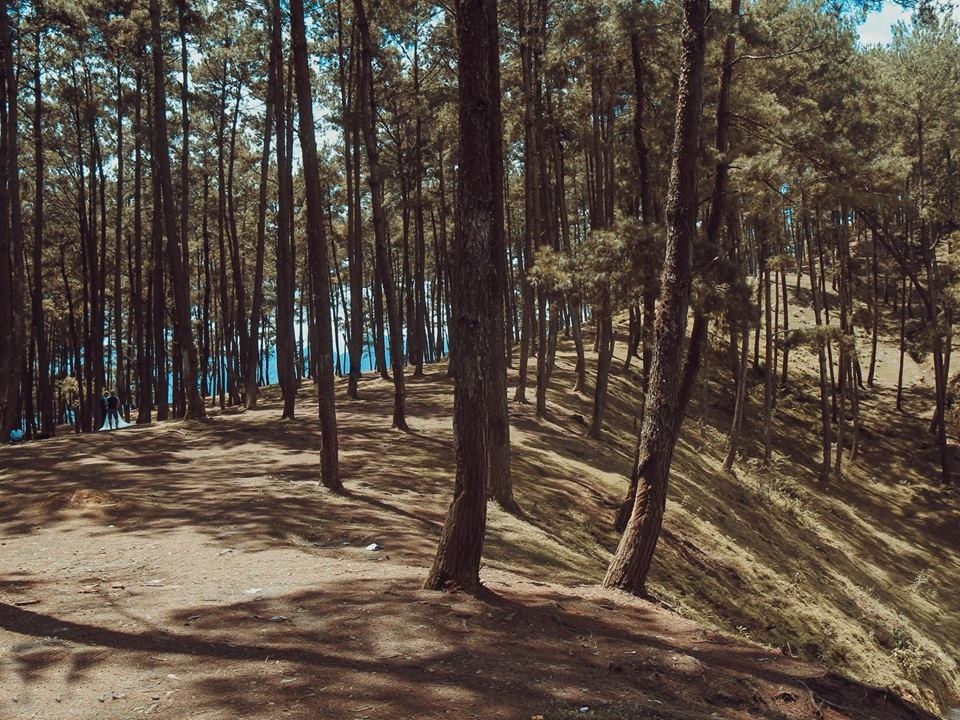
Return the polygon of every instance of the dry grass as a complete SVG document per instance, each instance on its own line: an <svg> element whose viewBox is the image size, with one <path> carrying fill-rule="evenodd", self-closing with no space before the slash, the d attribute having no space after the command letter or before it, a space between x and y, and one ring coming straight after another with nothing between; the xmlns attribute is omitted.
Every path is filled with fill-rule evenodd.
<svg viewBox="0 0 960 720"><path fill-rule="evenodd" d="M937 465L923 417L897 414L892 407L897 358L894 338L886 337L880 347L877 386L862 393L861 455L851 464L844 456L843 473L826 486L817 483L819 414L813 355L802 349L791 354L790 391L780 397L773 426L775 448L771 464L763 465L761 444L762 380L751 390L746 438L733 475L721 471L731 413L729 378L719 369L724 359L710 357L709 388L696 392L674 460L666 524L651 579L651 590L668 606L699 622L725 628L792 655L812 659L871 684L891 688L930 709L943 710L960 699L960 598L960 505L956 496L939 488ZM613 505L623 491L634 434L634 413L639 401L633 377L613 378L606 441L597 446L576 438L562 441L541 457L525 432L515 441L515 476L520 503L535 510L557 543L580 555L579 562L562 552L563 575L586 583L598 580L617 538L610 528ZM564 390L572 384L570 353L562 353L550 404L556 416L589 415L590 400ZM907 359L908 408L918 416L929 413L930 394L925 369ZM812 322L808 309L794 307L791 328ZM507 525L495 519L493 537L505 531ZM544 423L540 443L554 424ZM613 364L622 367L622 354Z"/></svg>
<svg viewBox="0 0 960 720"><path fill-rule="evenodd" d="M960 502L939 487L935 452L922 418L931 401L926 369L906 359L908 415L893 412L897 357L895 339L884 337L880 349L876 387L863 392L861 454L825 487L816 481L819 458L819 405L814 356L804 348L792 350L789 390L780 394L773 424L774 451L769 465L762 464L762 377L756 378L749 394L745 442L732 474L722 470L732 409L730 377L715 351L707 358L707 385L696 390L674 460L666 522L649 587L664 605L697 622L726 629L790 655L819 662L875 686L888 687L929 709L942 710L960 699L960 598L950 589L960 587ZM582 418L589 418L592 397L572 392L574 357L571 344L563 341L548 398L548 416L538 421L531 405L512 404L512 471L521 518L491 508L484 556L486 566L571 584L591 584L600 581L619 538L611 526L615 507L626 488L636 433L636 413L640 402L638 366L623 374L624 331L620 327L603 442L588 440ZM393 433L381 456L438 484L449 482L449 444L444 449ZM423 408L411 407L414 428L449 440L450 385L441 364L418 396L432 411L428 423L418 417ZM812 324L812 312L793 306L791 328ZM535 375L535 358L530 358L530 379Z"/></svg>

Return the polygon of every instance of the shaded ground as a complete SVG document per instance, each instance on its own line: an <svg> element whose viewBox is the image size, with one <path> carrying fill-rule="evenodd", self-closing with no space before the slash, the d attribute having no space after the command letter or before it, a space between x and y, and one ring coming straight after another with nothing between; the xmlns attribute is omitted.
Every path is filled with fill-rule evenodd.
<svg viewBox="0 0 960 720"><path fill-rule="evenodd" d="M348 496L334 496L319 487L315 401L301 392L299 421L280 422L276 391L268 388L261 411L222 414L200 425L170 424L0 448L0 718L442 718L566 718L896 719L932 717L881 685L932 709L956 697L960 571L960 507L936 485L935 453L921 417L929 400L923 367L909 366L910 416L890 413L895 350L887 337L878 387L865 399L862 455L840 478L824 488L815 482L817 401L805 350L792 353L791 391L782 394L775 423L775 465L761 468L755 439L746 447L734 477L718 471L730 412L721 358L712 357L678 450L667 523L652 580L655 603L595 589L617 539L609 525L630 465L637 400L633 371L612 378L606 439L598 444L582 437L591 400L572 393L570 348L562 350L546 420L537 420L529 406L511 405L514 478L522 519L491 509L483 575L490 594L480 600L419 591L433 553L452 484L451 388L441 365L408 384L411 434L389 430L391 387L377 379L361 382L362 402L340 402L341 465ZM758 386L753 394L750 438L759 438Z"/></svg>

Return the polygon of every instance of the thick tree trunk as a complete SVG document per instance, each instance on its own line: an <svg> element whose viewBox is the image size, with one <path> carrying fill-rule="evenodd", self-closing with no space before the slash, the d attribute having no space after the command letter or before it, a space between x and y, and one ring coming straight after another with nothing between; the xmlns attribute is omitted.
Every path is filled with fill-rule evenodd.
<svg viewBox="0 0 960 720"><path fill-rule="evenodd" d="M607 587L616 587L635 593L642 592L662 524L670 465L690 390L676 383L676 369L681 363L692 280L693 245L697 205L697 153L702 113L702 94L706 20L710 0L684 0L684 22L675 132L667 206L667 236L660 297L655 324L655 340L640 445L636 499L627 525L603 583ZM698 314L695 320L686 367L693 379L699 362L699 351L706 333L706 319Z"/></svg>
<svg viewBox="0 0 960 720"><path fill-rule="evenodd" d="M459 43L459 102L460 156L457 211L458 215L454 272L457 297L453 351L458 363L454 405L455 452L457 469L453 500L449 509L435 559L425 584L428 589L459 589L476 594L480 589L479 568L485 531L486 511L486 492L491 444L497 442L491 427L491 402L494 393L505 399L503 343L504 264L502 131L500 109L499 53L496 0L458 0L456 18Z"/></svg>

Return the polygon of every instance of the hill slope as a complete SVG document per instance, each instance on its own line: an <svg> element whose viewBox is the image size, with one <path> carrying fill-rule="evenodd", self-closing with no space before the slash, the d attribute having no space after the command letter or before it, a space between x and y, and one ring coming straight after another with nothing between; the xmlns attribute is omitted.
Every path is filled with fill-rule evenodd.
<svg viewBox="0 0 960 720"><path fill-rule="evenodd" d="M342 470L350 494L336 497L318 487L315 405L302 391L299 421L280 423L276 390L267 390L261 411L221 414L202 426L171 423L89 436L73 436L0 450L0 712L4 717L87 718L370 717L567 717L588 706L591 718L930 718L885 687L930 710L944 709L960 695L957 660L960 649L960 532L957 500L938 489L932 445L919 418L893 414L888 372L865 398L862 456L827 488L815 483L817 402L805 352L792 353L791 390L780 398L775 425L776 463L766 470L753 461L759 449L749 443L733 477L720 471L730 410L718 358L711 358L678 446L665 529L652 578L653 603L595 589L618 537L611 528L613 507L625 488L634 435L634 378L612 378L607 438L599 444L584 438L579 415L589 415L590 400L571 393L571 353L564 347L550 396L550 417L537 422L530 407L513 405L513 464L520 519L491 508L483 574L491 595L481 601L420 591L449 498L452 465L451 386L441 365L409 384L410 434L389 430L391 386L376 379L361 383L362 402L339 404ZM912 411L925 409L924 368L910 365ZM896 366L893 345L885 343L880 368ZM747 437L759 437L754 399Z"/></svg>

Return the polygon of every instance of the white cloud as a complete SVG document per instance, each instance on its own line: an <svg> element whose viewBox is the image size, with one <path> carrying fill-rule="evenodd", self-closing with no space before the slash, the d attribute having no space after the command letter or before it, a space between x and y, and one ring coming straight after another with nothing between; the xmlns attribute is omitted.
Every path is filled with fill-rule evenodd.
<svg viewBox="0 0 960 720"><path fill-rule="evenodd" d="M881 9L869 13L864 21L857 27L861 45L889 44L892 36L891 27L899 20L909 24L912 11L904 8L889 0L884 0ZM960 21L960 1L954 0L952 7L952 12L955 19Z"/></svg>
<svg viewBox="0 0 960 720"><path fill-rule="evenodd" d="M893 2L886 1L880 11L870 12L864 22L857 26L861 45L888 44L891 39L891 26L901 20L908 22L911 13Z"/></svg>

